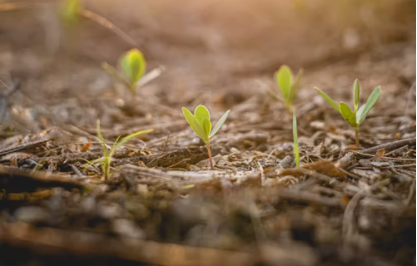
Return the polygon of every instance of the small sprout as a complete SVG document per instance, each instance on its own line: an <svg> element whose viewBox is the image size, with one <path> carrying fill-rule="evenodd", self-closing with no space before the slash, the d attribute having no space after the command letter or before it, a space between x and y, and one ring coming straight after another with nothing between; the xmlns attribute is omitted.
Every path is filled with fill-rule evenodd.
<svg viewBox="0 0 417 266"><path fill-rule="evenodd" d="M77 22L79 17L79 13L82 8L82 3L78 0L63 0L62 3L60 10L60 16L63 21L68 24L73 24Z"/></svg>
<svg viewBox="0 0 417 266"><path fill-rule="evenodd" d="M145 73L146 69L146 61L142 53L137 49L132 49L120 57L119 62L120 72L108 64L103 62L102 66L111 76L126 86L133 94L137 91L138 83Z"/></svg>
<svg viewBox="0 0 417 266"><path fill-rule="evenodd" d="M269 91L270 95L275 99L280 101L284 103L287 110L291 113L293 103L296 99L302 76L302 70L299 70L294 80L292 70L288 66L282 65L279 70L274 73L274 79L276 83L279 88L283 98L279 97L274 91Z"/></svg>
<svg viewBox="0 0 417 266"><path fill-rule="evenodd" d="M131 134L123 138L119 141L120 135L113 144L112 149L111 147L110 152L106 143L101 133L100 126L100 122L101 121L97 120L97 134L101 144L103 153L103 157L93 161L87 163L84 167L85 168L90 164L99 162L101 163L102 171L103 175L106 180L109 178L110 174L110 166L112 158L116 150L120 147L125 143L131 139L142 134L149 133L153 131L153 129L139 131Z"/></svg>
<svg viewBox="0 0 417 266"><path fill-rule="evenodd" d="M359 127L373 107L378 100L381 93L381 87L376 87L368 98L366 104L359 108L360 88L359 80L355 79L353 86L353 92L354 110L352 111L348 105L344 102L340 102L339 106L326 94L318 88L314 88L331 106L339 112L348 124L352 126L355 131L356 147L359 148Z"/></svg>
<svg viewBox="0 0 417 266"><path fill-rule="evenodd" d="M294 145L293 147L296 164L296 167L299 167L300 165L300 157L299 152L298 135L297 124L296 113L294 109L293 114L293 139Z"/></svg>
<svg viewBox="0 0 417 266"><path fill-rule="evenodd" d="M230 110L223 114L222 116L216 124L212 130L212 125L210 121L210 114L207 108L202 105L200 105L195 108L194 115L187 108L183 107L182 110L184 116L190 126L193 130L205 143L208 151L210 164L212 170L214 169L213 165L211 152L210 145L210 140L219 130L226 120L229 114Z"/></svg>

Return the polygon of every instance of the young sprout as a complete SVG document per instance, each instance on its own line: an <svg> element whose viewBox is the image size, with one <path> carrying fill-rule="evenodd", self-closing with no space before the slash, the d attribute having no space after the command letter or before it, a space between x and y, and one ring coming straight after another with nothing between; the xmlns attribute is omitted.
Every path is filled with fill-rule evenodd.
<svg viewBox="0 0 417 266"><path fill-rule="evenodd" d="M187 108L183 107L182 110L184 116L190 126L197 135L205 142L208 152L210 164L211 169L214 169L213 165L211 152L210 147L210 140L219 130L226 120L230 111L230 110L223 114L212 130L212 125L210 121L210 114L207 108L202 105L200 105L195 108L194 115Z"/></svg>
<svg viewBox="0 0 417 266"><path fill-rule="evenodd" d="M120 72L108 64L103 62L102 66L110 75L118 81L125 85L132 93L136 93L137 88L139 80L142 78L145 73L146 69L146 61L142 53L137 49L131 49L120 57L119 62Z"/></svg>
<svg viewBox="0 0 417 266"><path fill-rule="evenodd" d="M294 109L293 114L293 139L294 145L293 147L296 164L296 167L299 167L300 165L300 157L299 152L298 135L297 124L296 113Z"/></svg>
<svg viewBox="0 0 417 266"><path fill-rule="evenodd" d="M112 158L116 150L120 147L125 143L131 139L142 134L149 133L153 131L153 129L139 131L131 134L123 138L119 141L120 135L113 144L112 148L109 151L105 141L101 133L100 126L100 122L101 121L97 120L97 134L101 144L103 153L103 158L102 158L92 161L85 165L85 168L92 163L101 162L102 172L106 180L109 178L110 174L110 166Z"/></svg>
<svg viewBox="0 0 417 266"><path fill-rule="evenodd" d="M283 98L279 97L274 91L269 91L270 95L274 98L284 103L287 110L291 113L293 103L296 99L298 90L300 86L300 82L302 77L302 70L299 70L294 80L292 70L288 66L282 65L279 70L274 73L274 79L276 83L279 88Z"/></svg>
<svg viewBox="0 0 417 266"><path fill-rule="evenodd" d="M314 88L332 107L338 111L349 125L353 127L355 131L356 147L359 148L359 127L373 107L378 100L381 93L381 86L376 87L368 98L366 104L359 108L360 88L359 82L356 78L353 85L353 92L354 110L352 111L348 105L344 102L340 102L339 106L326 94L318 88Z"/></svg>
<svg viewBox="0 0 417 266"><path fill-rule="evenodd" d="M63 21L69 25L74 24L78 21L79 15L80 10L82 9L82 5L80 1L78 0L64 0L61 5L60 12L60 17Z"/></svg>

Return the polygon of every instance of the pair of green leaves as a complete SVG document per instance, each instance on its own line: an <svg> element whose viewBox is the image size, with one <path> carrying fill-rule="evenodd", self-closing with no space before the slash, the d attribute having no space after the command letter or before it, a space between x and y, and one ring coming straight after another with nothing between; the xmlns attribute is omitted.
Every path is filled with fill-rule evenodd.
<svg viewBox="0 0 417 266"><path fill-rule="evenodd" d="M300 82L302 77L302 70L299 70L294 80L293 74L291 70L288 66L284 65L276 72L275 71L274 78L276 83L279 88L283 98L277 97L276 98L284 102L287 109L291 112L292 105L297 96L298 90L300 86Z"/></svg>
<svg viewBox="0 0 417 266"><path fill-rule="evenodd" d="M120 57L119 61L119 65L122 73L121 74L115 69L108 64L103 62L103 68L111 75L116 79L127 87L134 93L136 92L137 84L142 77L145 73L146 69L146 61L142 53L137 49L131 49Z"/></svg>
<svg viewBox="0 0 417 266"><path fill-rule="evenodd" d="M183 107L182 110L184 116L190 126L197 135L207 144L213 136L217 133L226 120L229 114L230 110L223 114L212 130L212 125L210 121L210 114L207 108L202 105L196 107L193 115L187 108Z"/></svg>
<svg viewBox="0 0 417 266"><path fill-rule="evenodd" d="M139 131L131 134L123 138L119 141L120 137L120 135L113 144L113 145L109 152L105 141L101 133L100 126L100 122L101 121L97 120L97 134L101 144L103 152L103 159L98 159L89 163L85 166L86 168L89 164L94 163L100 161L101 163L103 175L104 175L106 179L110 176L110 164L115 151L125 143L131 139L137 136L144 134L149 133L153 131L153 129Z"/></svg>
<svg viewBox="0 0 417 266"><path fill-rule="evenodd" d="M340 102L339 106L326 94L322 91L316 87L315 89L330 105L340 113L345 120L353 127L358 127L365 119L367 115L371 110L378 100L381 93L381 89L379 86L374 89L370 96L369 96L365 105L363 105L358 109L359 105L360 91L360 85L358 80L356 79L353 85L353 92L354 110L352 111L348 105L344 102Z"/></svg>
<svg viewBox="0 0 417 266"><path fill-rule="evenodd" d="M135 84L142 78L145 73L146 69L146 63L145 59L143 55L139 50L135 49L132 49L129 51L120 58L120 66L123 73L124 73L128 80L131 84Z"/></svg>

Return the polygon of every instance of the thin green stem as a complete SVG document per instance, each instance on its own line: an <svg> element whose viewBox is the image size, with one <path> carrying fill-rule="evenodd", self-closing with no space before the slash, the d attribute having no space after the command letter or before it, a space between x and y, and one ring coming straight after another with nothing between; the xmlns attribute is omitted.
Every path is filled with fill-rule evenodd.
<svg viewBox="0 0 417 266"><path fill-rule="evenodd" d="M290 114L292 113L292 102L287 101L285 104L286 109L287 109Z"/></svg>
<svg viewBox="0 0 417 266"><path fill-rule="evenodd" d="M105 173L104 171L105 177L104 175L106 181L107 179L108 181L110 174L110 166L111 158L112 157L108 156L105 159L104 163Z"/></svg>
<svg viewBox="0 0 417 266"><path fill-rule="evenodd" d="M356 144L356 148L359 149L359 126L356 126L355 129L355 136Z"/></svg>
<svg viewBox="0 0 417 266"><path fill-rule="evenodd" d="M210 147L210 141L208 141L207 140L206 145L208 151L209 159L211 170L215 170L214 169L212 158L212 155Z"/></svg>

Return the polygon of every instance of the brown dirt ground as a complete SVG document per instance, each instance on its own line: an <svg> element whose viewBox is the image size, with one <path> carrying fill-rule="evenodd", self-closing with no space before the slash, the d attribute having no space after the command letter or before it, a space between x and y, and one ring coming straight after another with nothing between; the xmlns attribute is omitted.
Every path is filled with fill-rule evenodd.
<svg viewBox="0 0 417 266"><path fill-rule="evenodd" d="M122 29L132 40L127 40L93 21L83 18L77 29L66 29L57 18L57 1L21 9L5 10L5 1L0 1L0 86L3 92L0 98L0 162L0 265L186 265L415 265L416 88L415 2L406 0L356 1L295 0L291 1L203 1L96 1L85 1L85 7L104 16ZM100 66L101 62L116 63L119 55L133 46L140 48L146 56L150 70L164 65L164 73L144 86L134 95L117 85ZM281 104L268 97L266 90L274 87L272 75L284 63L295 69L303 68L305 72L296 104L302 167L294 168L292 136L292 117ZM354 134L345 121L318 96L313 88L320 87L335 99L350 102L352 82L360 79L362 104L375 86L382 86L381 98L360 128L360 150L353 149ZM194 108L202 103L210 109L215 121L226 110L231 110L228 120L211 144L216 166L212 172L208 168L208 154L203 144L185 123L180 107ZM101 131L110 146L117 137L152 127L154 132L130 141L116 152L112 162L112 175L105 181L99 166L95 163L85 168L85 163L103 157L95 126L98 118L101 122ZM18 78L22 85L10 96L5 95Z"/></svg>

